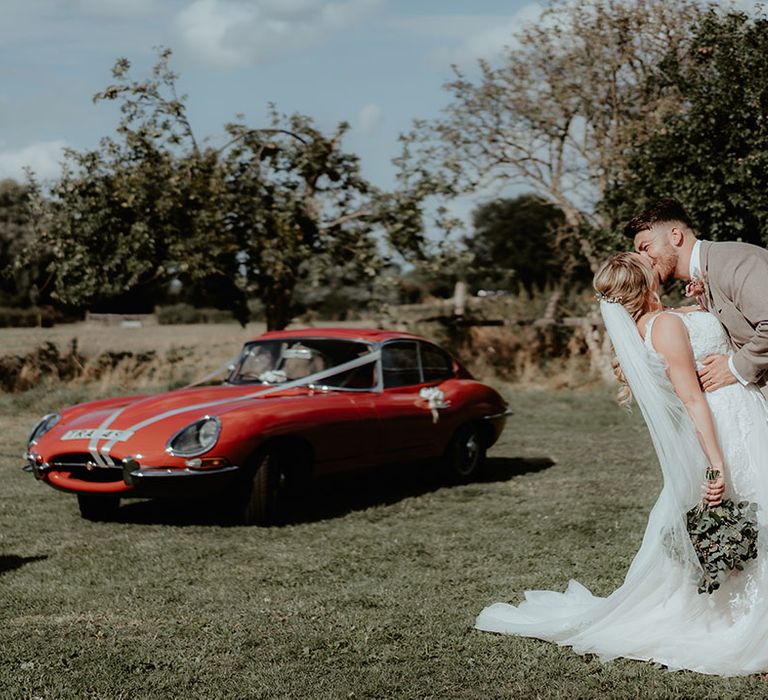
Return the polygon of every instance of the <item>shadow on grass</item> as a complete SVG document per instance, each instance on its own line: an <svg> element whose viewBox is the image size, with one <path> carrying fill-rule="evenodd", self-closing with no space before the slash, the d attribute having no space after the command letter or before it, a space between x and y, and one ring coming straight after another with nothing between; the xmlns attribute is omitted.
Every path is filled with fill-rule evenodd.
<svg viewBox="0 0 768 700"><path fill-rule="evenodd" d="M347 475L317 480L312 486L310 499L298 499L288 514L286 523L312 522L337 517L376 506L391 505L407 498L420 496L445 488L460 488L465 485L447 482L440 463L407 463L392 466L388 468L354 475ZM488 458L481 473L471 483L489 483L509 480L519 475L542 470L555 464L550 458Z"/></svg>
<svg viewBox="0 0 768 700"><path fill-rule="evenodd" d="M416 497L445 488L458 488L462 485L447 483L439 462L400 463L377 469L314 479L307 487L292 496L286 506L284 524L315 522L382 505L390 505L407 498ZM121 506L117 520L121 522L140 524L168 524L177 525L232 524L232 518L221 499L213 500L186 499L177 501L156 499L128 502ZM517 476L546 469L555 463L549 458L515 458L493 457L486 460L483 470L472 483L489 483L509 480Z"/></svg>
<svg viewBox="0 0 768 700"><path fill-rule="evenodd" d="M16 555L0 555L0 575L4 574L19 568L27 564L38 561L47 559L48 555L41 555L28 557L24 557Z"/></svg>
<svg viewBox="0 0 768 700"><path fill-rule="evenodd" d="M501 481L506 481L516 476L543 470L555 465L555 461L549 457L508 458L500 457L494 458L489 456L486 460L483 470L475 481L485 483Z"/></svg>

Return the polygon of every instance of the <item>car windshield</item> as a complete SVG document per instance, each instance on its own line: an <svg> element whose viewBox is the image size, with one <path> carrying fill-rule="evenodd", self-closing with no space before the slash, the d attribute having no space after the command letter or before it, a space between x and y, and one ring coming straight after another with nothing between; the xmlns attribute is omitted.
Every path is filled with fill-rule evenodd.
<svg viewBox="0 0 768 700"><path fill-rule="evenodd" d="M246 344L235 369L227 380L231 383L248 383L279 384L296 380L343 364L371 352L372 348L369 344L357 341L323 338L291 338L279 340L263 340ZM317 384L340 389L371 389L375 383L375 363L371 362L360 367L336 373L317 381Z"/></svg>

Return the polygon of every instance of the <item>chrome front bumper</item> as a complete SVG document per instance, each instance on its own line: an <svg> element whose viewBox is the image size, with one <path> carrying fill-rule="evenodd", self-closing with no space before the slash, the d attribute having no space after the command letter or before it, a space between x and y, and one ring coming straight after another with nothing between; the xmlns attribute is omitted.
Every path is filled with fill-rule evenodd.
<svg viewBox="0 0 768 700"><path fill-rule="evenodd" d="M92 479L84 478L83 467L79 466L80 477L68 477L66 486L56 485L52 480L62 481L56 478L56 474L68 475L70 471L66 466L54 463L50 464L41 459L38 454L27 455L27 464L22 468L28 472L32 472L37 479L46 481L52 486L76 493L80 491L94 492L93 484L100 483L115 485L122 482L125 489L122 493L127 497L181 496L191 494L204 494L227 486L232 483L241 470L240 466L230 465L207 469L175 468L143 466L131 456L122 460L122 465L104 467L98 466L89 467L87 472L102 476L109 474L115 478L101 479Z"/></svg>

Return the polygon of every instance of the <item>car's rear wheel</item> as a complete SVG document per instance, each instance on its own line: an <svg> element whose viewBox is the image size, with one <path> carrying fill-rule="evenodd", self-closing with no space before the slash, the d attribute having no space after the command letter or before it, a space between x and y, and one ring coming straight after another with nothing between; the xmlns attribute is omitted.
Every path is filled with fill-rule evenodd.
<svg viewBox="0 0 768 700"><path fill-rule="evenodd" d="M477 476L481 469L485 458L486 448L480 423L474 422L460 426L454 434L447 448L444 458L449 478L453 481L460 483L467 483Z"/></svg>
<svg viewBox="0 0 768 700"><path fill-rule="evenodd" d="M284 514L285 504L287 473L287 453L277 448L269 448L259 455L246 477L241 503L241 521L247 525L270 525L278 523Z"/></svg>
<svg viewBox="0 0 768 700"><path fill-rule="evenodd" d="M110 521L115 519L118 513L120 496L106 495L78 494L77 499L81 516L85 519L98 522L101 521Z"/></svg>

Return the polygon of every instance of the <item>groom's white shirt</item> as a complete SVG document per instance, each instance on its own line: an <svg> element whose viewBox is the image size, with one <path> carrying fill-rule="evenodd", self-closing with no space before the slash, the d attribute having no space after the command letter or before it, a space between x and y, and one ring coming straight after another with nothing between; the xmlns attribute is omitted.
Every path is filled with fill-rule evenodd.
<svg viewBox="0 0 768 700"><path fill-rule="evenodd" d="M701 240L696 240L692 250L689 265L689 273L690 279L698 278L703 280L703 276L701 272L700 259ZM743 385L747 385L748 383L737 371L734 365L732 356L729 356L728 361L729 369L737 380Z"/></svg>

